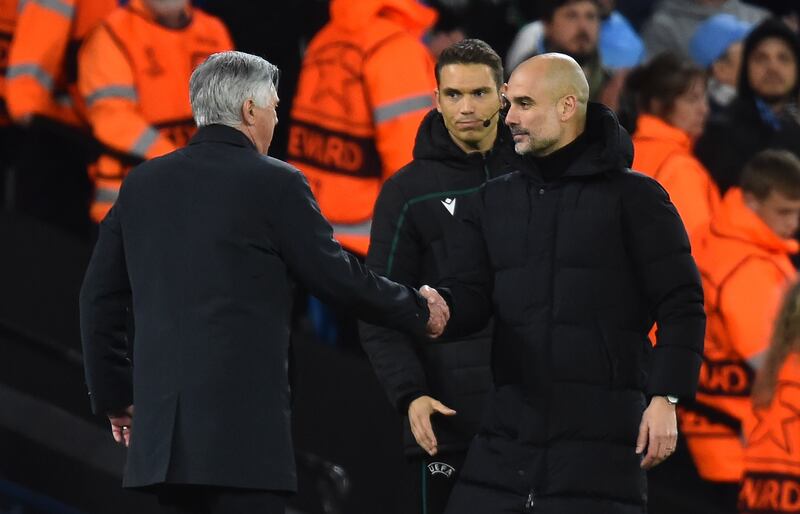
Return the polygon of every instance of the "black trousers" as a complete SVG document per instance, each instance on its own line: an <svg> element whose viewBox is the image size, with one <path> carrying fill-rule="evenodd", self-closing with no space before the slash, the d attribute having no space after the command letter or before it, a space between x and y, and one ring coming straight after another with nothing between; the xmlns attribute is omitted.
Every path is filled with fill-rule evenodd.
<svg viewBox="0 0 800 514"><path fill-rule="evenodd" d="M178 514L285 514L288 494L280 492L206 486L184 485L162 485L156 492L159 502L167 512Z"/></svg>
<svg viewBox="0 0 800 514"><path fill-rule="evenodd" d="M440 514L444 513L450 494L457 481L462 465L466 456L466 450L459 452L449 452L440 454L434 457L422 456L408 458L404 477L405 487L405 492L397 509L397 514Z"/></svg>

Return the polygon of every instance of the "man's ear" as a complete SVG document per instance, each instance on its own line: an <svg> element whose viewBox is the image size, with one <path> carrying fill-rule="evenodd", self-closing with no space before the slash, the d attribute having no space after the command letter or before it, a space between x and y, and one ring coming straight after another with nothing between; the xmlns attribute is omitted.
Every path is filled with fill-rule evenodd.
<svg viewBox="0 0 800 514"><path fill-rule="evenodd" d="M241 115L244 125L253 125L255 122L254 107L254 103L252 99L247 99L242 105L241 111Z"/></svg>
<svg viewBox="0 0 800 514"><path fill-rule="evenodd" d="M560 118L561 116L562 121L565 121L569 119L574 115L577 110L578 101L576 96L572 94L564 96L560 99L558 107Z"/></svg>
<svg viewBox="0 0 800 514"><path fill-rule="evenodd" d="M438 86L434 91L434 100L435 106L438 112L440 113L442 112L441 107L439 96L439 91Z"/></svg>

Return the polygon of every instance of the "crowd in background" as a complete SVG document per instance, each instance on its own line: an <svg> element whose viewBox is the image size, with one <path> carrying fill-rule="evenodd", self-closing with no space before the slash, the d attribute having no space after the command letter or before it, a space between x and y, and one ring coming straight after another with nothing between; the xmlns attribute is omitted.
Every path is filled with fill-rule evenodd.
<svg viewBox="0 0 800 514"><path fill-rule="evenodd" d="M434 65L441 50L466 36L484 39L504 58L506 76L524 59L545 52L567 53L581 65L590 84L591 100L611 106L634 140L634 169L655 178L667 190L686 227L703 280L708 324L698 400L680 405L679 418L698 476L695 512L796 512L800 507L800 371L797 350L798 289L793 287L781 308L782 296L795 283L800 221L800 10L794 2L745 2L738 0L617 1L611 0L345 0L290 2L294 7L265 6L258 16L243 15L249 3L231 1L145 0L0 0L0 195L5 212L37 218L87 241L115 200L124 177L134 165L189 144L195 130L188 95L189 76L196 65L213 53L235 48L263 55L281 67L279 125L269 154L288 160L304 173L337 238L351 253L367 255L373 206L384 181L410 160L418 125L433 106ZM325 317L324 308L311 304L310 316ZM330 330L331 323L318 322L321 331Z"/></svg>

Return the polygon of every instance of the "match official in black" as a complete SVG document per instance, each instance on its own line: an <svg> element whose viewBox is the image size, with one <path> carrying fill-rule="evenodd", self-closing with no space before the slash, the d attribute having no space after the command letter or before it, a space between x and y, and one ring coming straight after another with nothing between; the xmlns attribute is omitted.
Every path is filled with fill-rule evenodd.
<svg viewBox="0 0 800 514"><path fill-rule="evenodd" d="M376 271L412 287L437 282L450 273L445 238L457 230L456 214L465 198L475 192L485 181L513 170L519 158L514 151L510 133L501 120L502 61L496 52L482 40L466 39L443 50L436 66L436 107L424 119L415 138L414 160L385 182L375 207L367 264ZM362 343L389 398L403 418L404 446L408 461L401 503L396 512L437 514L443 512L451 490L456 481L470 441L478 429L487 394L492 388L490 360L491 326L470 336L435 345L427 344L419 338L391 329L361 324Z"/></svg>

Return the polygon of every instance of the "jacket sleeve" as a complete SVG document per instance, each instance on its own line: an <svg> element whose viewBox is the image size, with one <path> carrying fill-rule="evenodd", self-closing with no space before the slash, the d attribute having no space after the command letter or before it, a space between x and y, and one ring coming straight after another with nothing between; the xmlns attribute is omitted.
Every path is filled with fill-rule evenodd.
<svg viewBox="0 0 800 514"><path fill-rule="evenodd" d="M99 238L92 255L80 293L80 323L86 379L93 411L98 414L102 414L127 407L133 403L132 380L132 370L126 333L126 312L131 304L131 290L127 272L120 226L118 218L120 204L116 204L100 225Z"/></svg>
<svg viewBox="0 0 800 514"><path fill-rule="evenodd" d="M384 325L420 337L425 335L429 313L426 300L414 289L396 283L375 274L353 256L344 251L338 242L334 241L332 228L324 218L304 176L295 169L281 191L279 217L273 225L277 235L279 251L284 261L294 276L314 295L326 302L339 305L353 311L356 316L368 322Z"/></svg>
<svg viewBox="0 0 800 514"><path fill-rule="evenodd" d="M389 181L384 184L376 203L371 231L371 240L366 263L373 271L411 287L421 287L420 276L422 250L405 208L405 197L393 181ZM392 403L401 415L405 415L411 402L415 399L428 393L426 376L415 349L415 341L406 334L390 329L361 322L360 329L362 345L369 358L377 376Z"/></svg>
<svg viewBox="0 0 800 514"><path fill-rule="evenodd" d="M85 101L91 126L95 137L103 144L109 148L138 160L146 160L166 154L176 149L175 145L147 121L141 113L132 67L107 26L101 25L91 33L79 51L79 90Z"/></svg>
<svg viewBox="0 0 800 514"><path fill-rule="evenodd" d="M9 52L9 60L7 72L6 98L9 112L13 119L18 120L28 115L34 114L51 113L59 109L53 97L54 86L62 71L76 8L74 0L45 1L41 0L29 0L23 3L18 18Z"/></svg>
<svg viewBox="0 0 800 514"><path fill-rule="evenodd" d="M410 36L392 38L381 45L365 62L364 71L366 86L373 111L372 117L376 128L375 143L381 159L384 180L412 160L412 152L417 131L422 120L433 105L433 92L436 86L433 73L434 63L426 47Z"/></svg>
<svg viewBox="0 0 800 514"><path fill-rule="evenodd" d="M656 345L652 355L647 391L649 395L675 395L681 398L693 398L697 387L702 356L705 327L702 286L698 270L691 255L688 237L678 214L664 190L655 180L638 175L631 183L632 187L623 195L622 212L627 247L658 326Z"/></svg>
<svg viewBox="0 0 800 514"><path fill-rule="evenodd" d="M757 371L759 369L770 343L770 338L783 295L789 283L789 278L771 261L761 258L751 258L743 263L723 284L719 294L718 304L734 351Z"/></svg>
<svg viewBox="0 0 800 514"><path fill-rule="evenodd" d="M437 287L449 304L451 313L444 336L458 338L475 332L485 327L489 321L493 311L492 295L494 284L494 275L483 233L482 194L478 193L462 200L463 209L459 216L458 229L446 235L447 254L450 260L450 275L442 280Z"/></svg>

